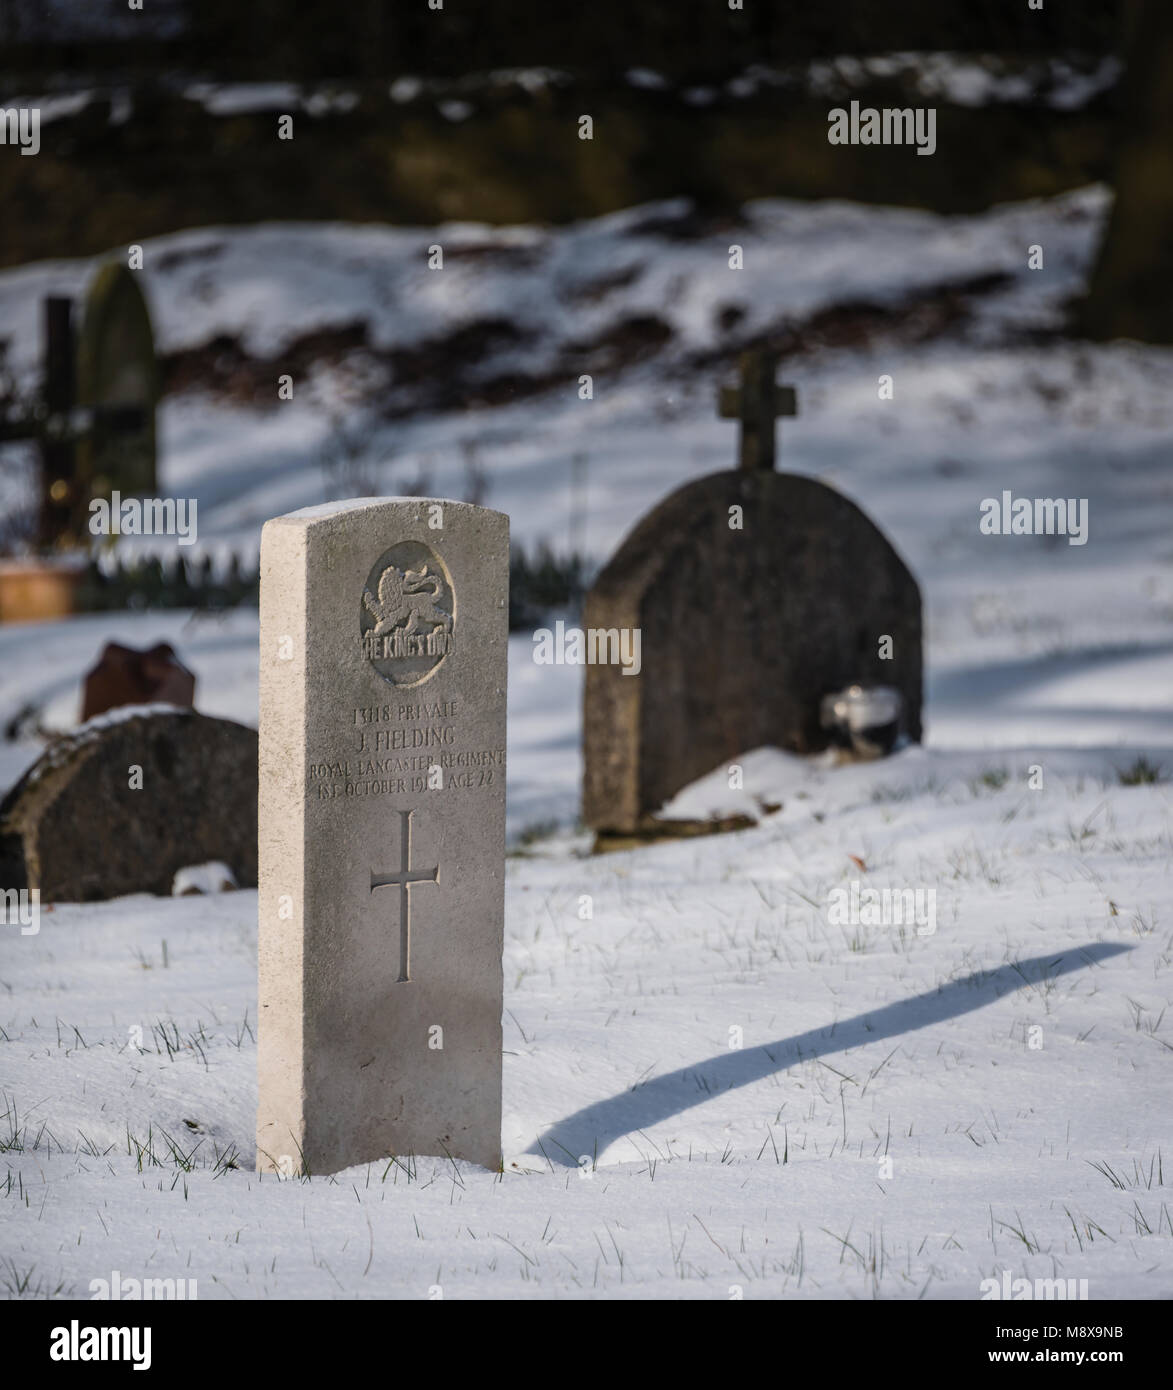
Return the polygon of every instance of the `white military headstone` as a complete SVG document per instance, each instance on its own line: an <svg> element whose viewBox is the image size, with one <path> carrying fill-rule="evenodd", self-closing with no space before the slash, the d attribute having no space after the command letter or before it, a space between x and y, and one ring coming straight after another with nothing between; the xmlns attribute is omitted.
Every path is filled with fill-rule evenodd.
<svg viewBox="0 0 1173 1390"><path fill-rule="evenodd" d="M497 1168L501 1160L502 979L506 700L509 542L506 516L470 504L426 499L364 499L306 509L269 521L262 532L260 617L259 1028L258 1170L322 1173L397 1154L445 1154Z"/></svg>

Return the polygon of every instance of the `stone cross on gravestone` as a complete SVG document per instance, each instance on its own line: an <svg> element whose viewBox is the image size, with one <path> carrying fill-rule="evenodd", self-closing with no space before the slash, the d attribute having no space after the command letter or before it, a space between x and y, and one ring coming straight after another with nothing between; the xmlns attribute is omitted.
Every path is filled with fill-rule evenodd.
<svg viewBox="0 0 1173 1390"><path fill-rule="evenodd" d="M776 356L754 349L741 357L741 386L720 390L720 415L741 420L740 466L694 480L672 493L635 525L593 583L583 608L585 629L641 633L642 663L638 671L604 661L586 665L583 710L583 819L604 847L665 829L658 812L687 784L764 745L808 755L826 749L832 738L820 720L824 697L853 684L890 686L900 695L902 732L913 742L921 738L922 667L921 600L916 581L885 536L854 502L814 478L774 471L776 418L797 413L794 388L775 384Z"/></svg>
<svg viewBox="0 0 1173 1390"><path fill-rule="evenodd" d="M439 866L426 870L411 870L412 820L413 810L400 810L401 832L400 867L394 872L378 872L371 869L371 893L381 887L395 886L399 888L400 968L398 982L402 983L410 981L410 888L419 883L439 884Z"/></svg>
<svg viewBox="0 0 1173 1390"><path fill-rule="evenodd" d="M741 384L737 387L721 387L719 394L719 415L723 418L738 419L741 423L739 447L739 467L746 470L772 470L775 466L775 422L777 418L798 415L795 387L775 383L777 355L762 349L745 351L740 358Z"/></svg>

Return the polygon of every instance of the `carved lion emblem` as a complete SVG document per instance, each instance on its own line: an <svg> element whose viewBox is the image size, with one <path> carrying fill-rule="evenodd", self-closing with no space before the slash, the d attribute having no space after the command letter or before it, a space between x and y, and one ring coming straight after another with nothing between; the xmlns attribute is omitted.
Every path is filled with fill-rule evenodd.
<svg viewBox="0 0 1173 1390"><path fill-rule="evenodd" d="M452 649L455 620L455 600L450 577L441 559L425 543L410 541L392 547L382 555L371 570L360 599L360 630L364 655L383 679L396 686L415 685L428 678Z"/></svg>
<svg viewBox="0 0 1173 1390"><path fill-rule="evenodd" d="M441 577L430 573L427 565L420 571L402 570L393 565L385 569L379 580L377 595L368 587L363 590L363 604L375 620L374 635L380 636L399 627L411 632L438 626L450 633L453 620L451 615L435 605L443 590L444 582Z"/></svg>

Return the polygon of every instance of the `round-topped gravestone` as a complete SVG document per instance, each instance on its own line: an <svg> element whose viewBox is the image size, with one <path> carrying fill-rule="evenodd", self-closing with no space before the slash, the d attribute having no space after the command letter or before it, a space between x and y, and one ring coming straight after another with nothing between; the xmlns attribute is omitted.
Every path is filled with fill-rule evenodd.
<svg viewBox="0 0 1173 1390"><path fill-rule="evenodd" d="M922 667L921 600L917 582L885 536L852 501L812 478L745 466L684 485L639 522L601 572L587 598L583 625L589 629L640 629L641 663L635 675L616 664L588 665L585 678L583 821L600 832L630 833L651 828L655 812L683 787L741 754L766 744L803 754L825 749L830 733L819 723L822 697L855 683L892 686L901 694L905 736L918 742L921 735Z"/></svg>
<svg viewBox="0 0 1173 1390"><path fill-rule="evenodd" d="M118 491L124 495L154 495L156 488L156 407L160 390L150 314L137 274L119 262L109 262L99 270L86 296L77 349L77 403L88 416L88 428L79 441L77 453L77 520L84 521L90 499Z"/></svg>
<svg viewBox="0 0 1173 1390"><path fill-rule="evenodd" d="M169 895L178 869L215 860L228 865L238 885L254 887L257 881L258 740L256 731L240 724L165 705L127 706L106 712L52 743L0 803L0 889L38 889L43 902L103 900L137 892Z"/></svg>

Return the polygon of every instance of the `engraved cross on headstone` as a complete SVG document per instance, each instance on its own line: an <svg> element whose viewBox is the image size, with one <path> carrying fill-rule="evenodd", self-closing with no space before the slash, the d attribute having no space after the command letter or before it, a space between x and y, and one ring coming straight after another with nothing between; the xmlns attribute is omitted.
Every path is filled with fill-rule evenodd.
<svg viewBox="0 0 1173 1390"><path fill-rule="evenodd" d="M400 810L401 828L400 863L398 870L381 874L371 869L370 892L382 886L395 886L399 888L400 962L399 982L410 981L410 904L409 891L412 886L419 883L438 883L438 865L428 870L411 870L411 823L413 811Z"/></svg>
<svg viewBox="0 0 1173 1390"><path fill-rule="evenodd" d="M780 417L798 415L795 387L775 383L777 355L761 349L744 352L740 360L741 382L739 387L721 386L719 393L719 416L740 420L739 467L749 470L772 470L775 466L775 420Z"/></svg>

